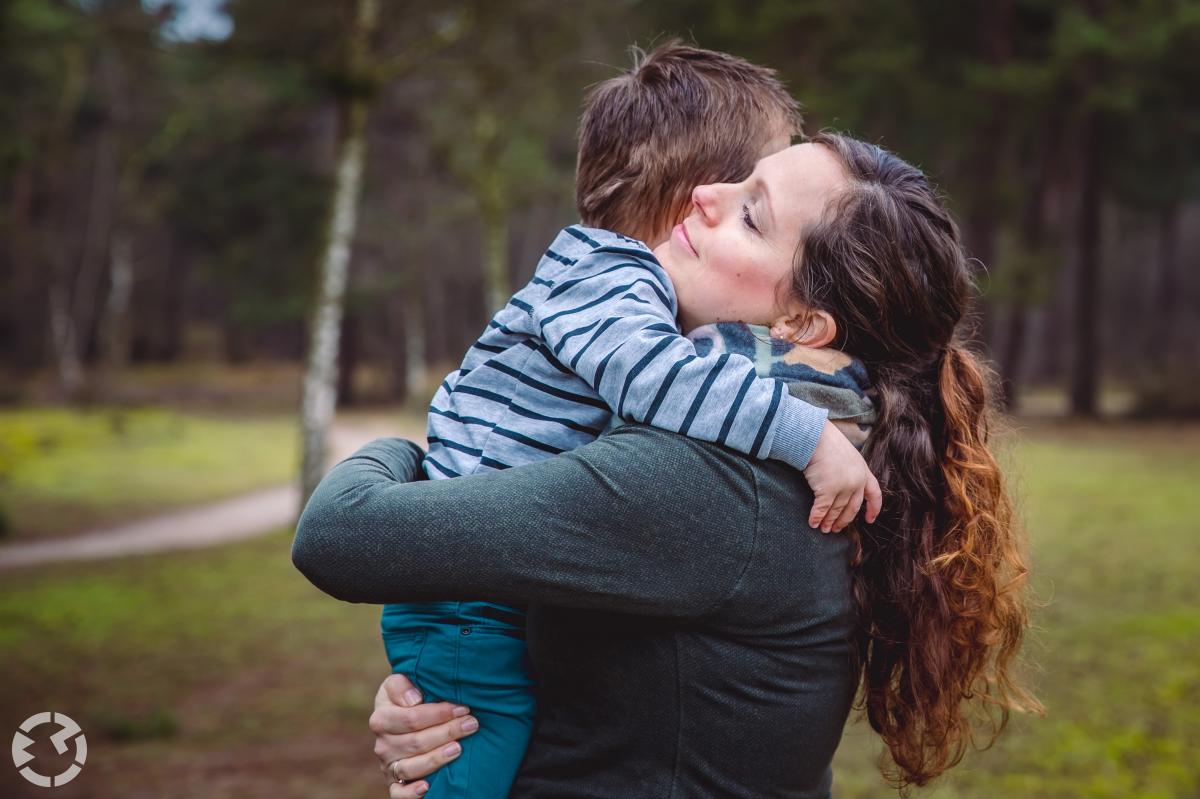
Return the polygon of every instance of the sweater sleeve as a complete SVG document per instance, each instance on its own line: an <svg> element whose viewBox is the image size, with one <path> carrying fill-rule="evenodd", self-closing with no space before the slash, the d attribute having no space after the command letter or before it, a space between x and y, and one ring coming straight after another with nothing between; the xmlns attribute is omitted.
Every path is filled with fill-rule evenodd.
<svg viewBox="0 0 1200 799"><path fill-rule="evenodd" d="M677 301L665 272L649 251L606 245L581 258L534 312L544 341L559 361L591 385L619 418L683 434L699 440L718 443L755 457L777 459L802 470L807 467L825 423L828 412L790 395L781 381L758 376L753 363L742 355L723 353L701 356L676 325Z"/></svg>
<svg viewBox="0 0 1200 799"><path fill-rule="evenodd" d="M471 598L518 605L533 603L685 619L702 617L731 595L751 556L757 529L757 486L748 461L728 450L642 426L627 426L565 455L515 468L449 480L419 481L421 449L401 439L377 439L334 467L320 483L301 514L292 549L293 563L314 585L334 597L351 602L387 603Z"/></svg>

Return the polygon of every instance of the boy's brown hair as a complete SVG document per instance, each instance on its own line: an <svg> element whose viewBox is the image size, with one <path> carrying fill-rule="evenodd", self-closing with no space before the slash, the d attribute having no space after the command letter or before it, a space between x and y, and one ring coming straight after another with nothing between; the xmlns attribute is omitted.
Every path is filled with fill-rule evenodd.
<svg viewBox="0 0 1200 799"><path fill-rule="evenodd" d="M701 49L671 39L648 54L634 48L635 63L629 71L598 84L586 97L579 133L576 190L577 209L584 225L612 230L644 240L667 227L687 209L695 185L744 180L774 138L800 134L802 122L798 105L775 76L775 72L728 54Z"/></svg>

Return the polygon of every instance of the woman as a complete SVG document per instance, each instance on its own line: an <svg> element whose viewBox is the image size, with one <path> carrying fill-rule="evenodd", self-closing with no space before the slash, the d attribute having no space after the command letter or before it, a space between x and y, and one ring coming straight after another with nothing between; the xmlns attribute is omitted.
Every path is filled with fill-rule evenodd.
<svg viewBox="0 0 1200 799"><path fill-rule="evenodd" d="M812 497L800 475L774 463L752 461L720 448L642 427L625 427L583 448L541 463L465 480L415 483L421 451L405 441L376 441L334 469L305 509L294 549L295 564L320 588L349 601L388 602L470 596L530 605L529 649L538 680L540 718L512 796L828 796L832 756L858 684L870 722L889 747L898 784L924 784L958 761L971 738L965 703L974 698L985 708L1036 708L1036 702L1013 684L1009 669L1027 620L1019 592L1025 573L1001 476L987 447L988 393L981 368L960 341L971 284L955 226L921 172L874 146L827 134L814 139L840 168L817 223L800 232L788 292L807 307L813 322L796 335L837 343L866 364L878 417L867 447L868 462L886 491L883 513L853 536L821 537L805 523ZM425 783L415 780L443 762L440 745L465 733L453 707L401 708L384 685L372 726L381 739L376 751L395 777L391 797L420 796ZM715 186L714 214L737 214L752 186ZM787 179L802 188L807 175L798 171Z"/></svg>

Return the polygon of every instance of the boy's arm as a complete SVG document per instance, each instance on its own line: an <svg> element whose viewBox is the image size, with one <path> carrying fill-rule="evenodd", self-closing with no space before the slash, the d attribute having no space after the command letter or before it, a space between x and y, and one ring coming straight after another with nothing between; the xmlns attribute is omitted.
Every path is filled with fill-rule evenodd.
<svg viewBox="0 0 1200 799"><path fill-rule="evenodd" d="M807 467L826 423L827 412L790 395L780 380L759 377L751 360L737 354L698 355L692 342L681 334L676 323L677 303L665 272L649 252L608 246L580 259L534 312L544 340L561 364L588 382L618 417L723 445L755 457L780 460L800 469Z"/></svg>

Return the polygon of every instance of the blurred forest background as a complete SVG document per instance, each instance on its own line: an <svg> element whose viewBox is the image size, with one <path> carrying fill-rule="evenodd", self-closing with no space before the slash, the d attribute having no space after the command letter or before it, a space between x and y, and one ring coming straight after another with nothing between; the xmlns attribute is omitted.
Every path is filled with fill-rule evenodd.
<svg viewBox="0 0 1200 799"><path fill-rule="evenodd" d="M1103 385L1127 387L1147 414L1200 408L1191 376L1200 358L1200 219L1200 4L1170 0L1055 2L1050 0L789 2L612 1L382 2L373 35L354 55L355 3L258 0L167 2L9 0L1 23L0 222L3 226L0 356L11 400L31 374L51 375L58 397L119 396L122 369L200 359L302 361L306 351L322 247L327 241L340 156L362 117L365 165L340 336L340 404L425 396L427 375L457 361L497 304L528 278L544 245L573 215L574 130L584 90L629 65L628 45L649 46L669 32L773 66L803 104L810 132L829 126L883 144L926 170L951 198L980 271L980 337L1007 381L1014 406L1027 386L1064 386L1075 414L1096 414Z"/></svg>
<svg viewBox="0 0 1200 799"><path fill-rule="evenodd" d="M1046 719L1018 719L997 748L976 754L922 797L1195 797L1200 791L1200 587L1200 498L1200 9L1186 0L338 0L7 0L0 4L0 560L0 732L41 709L72 714L90 738L89 765L59 796L382 796L365 719L386 662L377 639L377 609L336 604L304 582L287 560L296 495L269 492L319 475L329 459L376 435L422 436L427 399L504 298L525 282L557 228L574 221L575 124L586 88L630 66L630 50L676 36L775 68L803 106L808 132L831 128L879 143L925 169L950 199L977 267L976 338L997 367L1015 426L1004 447L1033 548L1037 625L1028 649L1031 681L1049 709ZM218 503L238 496L263 506L268 497L283 511L262 516L262 539L193 551L133 554L221 543L202 532L189 543L142 547L147 540L254 516ZM888 796L874 763L878 741L862 723L850 725L837 763L838 797ZM0 794L42 795L1 768ZM196 506L223 512L189 520L159 514ZM92 544L127 536L100 561Z"/></svg>

